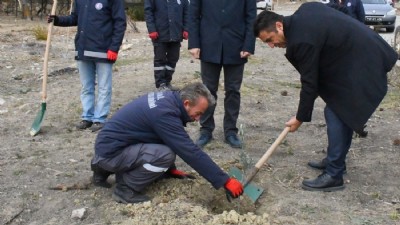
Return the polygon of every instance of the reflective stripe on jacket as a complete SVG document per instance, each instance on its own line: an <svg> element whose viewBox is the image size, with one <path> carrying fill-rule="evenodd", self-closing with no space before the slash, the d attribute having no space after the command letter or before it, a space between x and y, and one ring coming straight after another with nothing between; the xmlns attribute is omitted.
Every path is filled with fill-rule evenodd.
<svg viewBox="0 0 400 225"><path fill-rule="evenodd" d="M75 46L76 52L75 59L80 60L92 60L108 62L106 54L108 50L118 52L122 42L126 28L126 19L123 0L76 0L74 3L74 9L70 16L59 16L57 22L53 25L66 27L69 26L79 26L75 38Z"/></svg>

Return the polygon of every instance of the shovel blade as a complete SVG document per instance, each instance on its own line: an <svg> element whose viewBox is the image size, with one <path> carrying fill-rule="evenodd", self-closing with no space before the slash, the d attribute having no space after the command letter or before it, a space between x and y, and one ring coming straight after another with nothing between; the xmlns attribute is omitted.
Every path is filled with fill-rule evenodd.
<svg viewBox="0 0 400 225"><path fill-rule="evenodd" d="M255 203L259 197L260 197L264 190L263 188L258 187L252 183L250 183L252 182L248 183L244 189L244 193L251 199L253 203ZM235 167L231 167L229 173L230 176L235 178L243 183L245 180L245 178L242 173L239 169Z"/></svg>
<svg viewBox="0 0 400 225"><path fill-rule="evenodd" d="M35 120L34 120L30 130L30 134L31 136L35 136L40 130L41 124L43 120L45 114L46 108L46 102L42 102L41 104L41 108L36 117Z"/></svg>

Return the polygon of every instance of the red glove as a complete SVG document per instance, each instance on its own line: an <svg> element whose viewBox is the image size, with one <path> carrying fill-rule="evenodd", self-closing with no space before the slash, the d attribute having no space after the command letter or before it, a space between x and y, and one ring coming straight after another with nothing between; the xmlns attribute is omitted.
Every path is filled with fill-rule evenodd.
<svg viewBox="0 0 400 225"><path fill-rule="evenodd" d="M183 31L182 36L183 34L183 39L187 40L189 36L189 33L187 31Z"/></svg>
<svg viewBox="0 0 400 225"><path fill-rule="evenodd" d="M242 184L237 180L234 178L229 178L225 184L224 187L228 193L231 197L236 198L240 196L243 192L244 191L243 188Z"/></svg>
<svg viewBox="0 0 400 225"><path fill-rule="evenodd" d="M116 61L118 56L118 53L111 50L108 50L107 53L107 59L112 61Z"/></svg>
<svg viewBox="0 0 400 225"><path fill-rule="evenodd" d="M174 169L169 169L167 172L170 177L181 179L186 179L184 178L193 179L197 179L192 175L188 174L184 172L173 168Z"/></svg>
<svg viewBox="0 0 400 225"><path fill-rule="evenodd" d="M157 39L159 35L158 32L151 32L150 34L149 32L149 36L152 40L156 40Z"/></svg>

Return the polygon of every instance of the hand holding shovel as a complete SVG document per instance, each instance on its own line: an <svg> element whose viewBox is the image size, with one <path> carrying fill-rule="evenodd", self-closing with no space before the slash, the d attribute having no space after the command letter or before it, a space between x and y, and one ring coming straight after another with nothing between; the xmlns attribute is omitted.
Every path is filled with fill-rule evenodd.
<svg viewBox="0 0 400 225"><path fill-rule="evenodd" d="M271 146L256 164L245 181L243 185L244 189L244 193L247 194L252 201L255 202L263 192L263 189L256 186L250 183L260 169L265 163L276 149L281 142L282 142L289 132L290 131L290 127L285 127L285 128ZM243 176L239 169L232 167L229 174L239 180L243 180L242 178Z"/></svg>

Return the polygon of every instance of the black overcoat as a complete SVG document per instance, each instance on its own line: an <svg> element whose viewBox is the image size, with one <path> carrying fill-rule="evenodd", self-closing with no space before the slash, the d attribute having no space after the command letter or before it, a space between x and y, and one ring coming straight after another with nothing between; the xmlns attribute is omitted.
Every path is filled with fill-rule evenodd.
<svg viewBox="0 0 400 225"><path fill-rule="evenodd" d="M387 91L387 74L391 69L398 58L397 54L387 42L378 34L360 22L336 10L316 2L303 4L293 15L284 18L283 23L284 33L287 42L286 57L291 62L301 75L301 85L300 100L296 118L301 121L310 122L315 99L320 96L326 103L339 117L343 122L357 132L361 132L364 126L384 97Z"/></svg>
<svg viewBox="0 0 400 225"><path fill-rule="evenodd" d="M240 51L246 51L254 55L255 39L252 28L256 15L256 0L191 0L189 9L190 13L189 18L189 37L188 44L189 49L194 48L200 48L200 59L205 62L227 64L244 64L248 59L240 57Z"/></svg>

